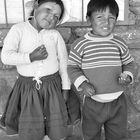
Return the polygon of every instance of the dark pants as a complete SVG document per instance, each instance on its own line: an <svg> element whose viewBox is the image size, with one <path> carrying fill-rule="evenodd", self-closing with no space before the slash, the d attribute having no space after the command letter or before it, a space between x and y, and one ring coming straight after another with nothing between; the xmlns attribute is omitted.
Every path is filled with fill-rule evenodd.
<svg viewBox="0 0 140 140"><path fill-rule="evenodd" d="M122 94L119 98L111 102L107 103L103 103L97 102L92 99L88 97L86 97L84 105L82 111L83 115L82 124L84 139L85 140L100 140L101 138L101 132L103 125L104 127L106 140L120 140L124 138L125 138L127 130L127 106L125 96L125 94Z"/></svg>

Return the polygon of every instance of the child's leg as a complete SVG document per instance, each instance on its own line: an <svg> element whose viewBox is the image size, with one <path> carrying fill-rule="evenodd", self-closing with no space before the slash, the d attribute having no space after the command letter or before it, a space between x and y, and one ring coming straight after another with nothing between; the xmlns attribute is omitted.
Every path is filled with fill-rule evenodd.
<svg viewBox="0 0 140 140"><path fill-rule="evenodd" d="M22 132L19 132L19 140L43 140L44 136L43 130L39 129L40 130L36 129L33 129L33 127L30 131L28 128L26 132L26 130L22 130ZM46 140L46 139L45 138L45 140Z"/></svg>
<svg viewBox="0 0 140 140"><path fill-rule="evenodd" d="M77 95L78 94L74 86L72 84L71 89L69 93L69 97L66 104L67 105L68 115L69 118L68 123L69 125L73 125L75 122L81 118L80 103L80 102Z"/></svg>
<svg viewBox="0 0 140 140"><path fill-rule="evenodd" d="M41 98L41 94L35 90L34 92L26 92L26 93L31 96L25 96L26 99L24 99L24 97L21 98L26 101L23 102L22 105L22 112L19 119L19 139L22 140L43 140L43 138L45 134L44 123L44 119L42 111L42 108L40 103L39 98Z"/></svg>
<svg viewBox="0 0 140 140"><path fill-rule="evenodd" d="M127 107L126 103L125 96L123 93L119 98L111 103L110 104L109 116L109 120L107 121L106 122L104 126L105 128L105 132L106 140L120 140L125 138L126 137L127 127Z"/></svg>
<svg viewBox="0 0 140 140"><path fill-rule="evenodd" d="M62 92L61 79L59 73L56 73L44 79L44 81L42 80L44 83L44 85L43 89L45 94L43 94L44 103L43 104L43 108L44 116L46 116L45 123L44 121L45 127L45 134L48 135L51 140L59 140L67 136L67 120L68 122L67 110L64 98L63 99ZM44 86L46 85L48 85L49 86Z"/></svg>
<svg viewBox="0 0 140 140"><path fill-rule="evenodd" d="M20 82L18 83L21 83L19 87L18 86L19 90L18 92L21 93L20 98L21 98L20 109L21 111L19 119L18 134L19 132L19 140L43 140L44 134L45 136L44 123L44 118L42 108L42 104L43 98L42 100L42 95L39 90L36 89L36 82L32 80L32 77L26 77L20 76L19 78Z"/></svg>
<svg viewBox="0 0 140 140"><path fill-rule="evenodd" d="M101 129L103 124L107 117L107 109L106 105L95 101L92 99L88 97L86 97L85 102L83 107L83 111L82 115L83 117L82 121L82 125L84 140L100 140L101 138Z"/></svg>

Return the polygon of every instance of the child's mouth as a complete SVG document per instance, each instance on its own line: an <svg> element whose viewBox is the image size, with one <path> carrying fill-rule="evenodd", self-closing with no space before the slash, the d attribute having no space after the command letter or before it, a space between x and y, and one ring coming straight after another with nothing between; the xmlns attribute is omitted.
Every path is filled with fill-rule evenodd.
<svg viewBox="0 0 140 140"><path fill-rule="evenodd" d="M101 29L105 30L108 30L108 27L104 27Z"/></svg>
<svg viewBox="0 0 140 140"><path fill-rule="evenodd" d="M102 27L102 30L106 32L110 30L109 29L108 27Z"/></svg>

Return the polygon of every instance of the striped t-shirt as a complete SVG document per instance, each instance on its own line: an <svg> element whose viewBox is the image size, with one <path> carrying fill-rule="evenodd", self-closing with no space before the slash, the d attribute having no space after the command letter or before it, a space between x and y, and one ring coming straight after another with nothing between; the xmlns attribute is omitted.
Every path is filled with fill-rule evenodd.
<svg viewBox="0 0 140 140"><path fill-rule="evenodd" d="M86 35L78 39L72 44L69 56L68 69L69 74L72 81L78 89L78 86L85 80L89 80L90 84L91 82L95 88L97 96L98 95L103 94L110 95L114 98L117 98L112 96L116 93L117 97L123 92L123 88L118 82L118 78L121 73L121 72L125 71L132 75L133 71L133 67L128 64L134 60L132 56L130 55L129 50L124 40L119 37L112 34L107 37L101 37L103 38L95 37L90 33L87 33Z"/></svg>

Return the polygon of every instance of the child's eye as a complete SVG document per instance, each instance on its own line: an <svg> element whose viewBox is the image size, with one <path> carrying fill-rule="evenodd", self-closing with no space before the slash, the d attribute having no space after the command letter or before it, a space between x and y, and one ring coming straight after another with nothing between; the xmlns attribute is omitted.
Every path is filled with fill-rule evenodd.
<svg viewBox="0 0 140 140"><path fill-rule="evenodd" d="M97 16L96 19L97 21L101 22L105 20L105 17L103 16Z"/></svg>
<svg viewBox="0 0 140 140"><path fill-rule="evenodd" d="M116 18L111 16L111 17L108 18L111 20L116 20Z"/></svg>
<svg viewBox="0 0 140 140"><path fill-rule="evenodd" d="M45 8L41 10L43 12L49 14L51 11L51 9L47 8Z"/></svg>
<svg viewBox="0 0 140 140"><path fill-rule="evenodd" d="M102 16L98 16L95 18L99 19L103 19L103 17Z"/></svg>
<svg viewBox="0 0 140 140"><path fill-rule="evenodd" d="M46 11L48 14L51 13L51 9L47 8L46 7Z"/></svg>
<svg viewBox="0 0 140 140"><path fill-rule="evenodd" d="M56 22L59 21L59 17L55 15L54 14L54 19Z"/></svg>

